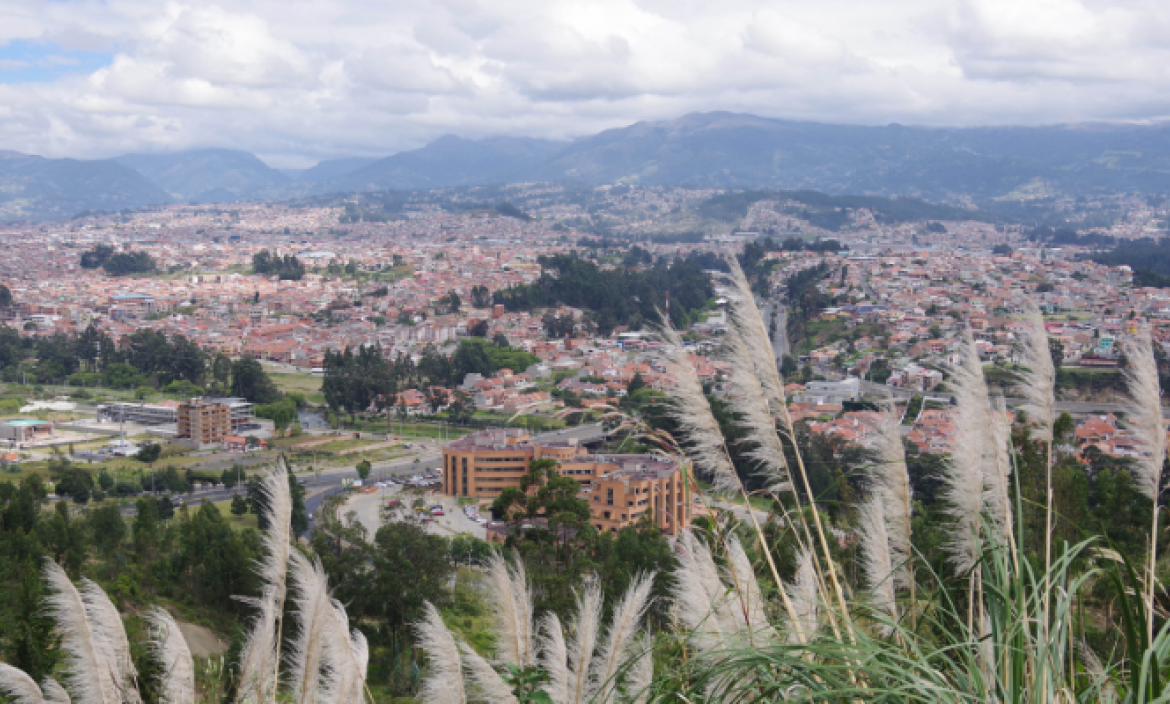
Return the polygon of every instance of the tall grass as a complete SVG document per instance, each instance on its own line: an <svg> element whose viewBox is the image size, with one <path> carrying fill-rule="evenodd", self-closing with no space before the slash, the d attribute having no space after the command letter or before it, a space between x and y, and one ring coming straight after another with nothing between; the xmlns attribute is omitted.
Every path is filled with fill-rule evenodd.
<svg viewBox="0 0 1170 704"><path fill-rule="evenodd" d="M344 608L330 597L328 584L320 565L291 547L290 521L291 505L287 468L282 458L264 477L265 509L271 527L264 537L265 557L256 567L264 584L260 598L240 598L256 609L240 664L239 684L234 701L263 704L280 701L301 704L347 704L364 701L369 695L365 685L369 651L362 633L350 630ZM19 669L0 663L0 693L22 704L60 704L72 702L87 704L133 704L142 701L127 635L119 612L102 588L84 577L79 590L60 566L47 559L42 572L49 589L48 607L66 655L62 671L64 686L50 678L38 684ZM196 704L195 663L179 628L170 614L156 606L146 614L152 633L148 649L159 664L159 693L164 704ZM291 647L284 656L286 688L279 687L282 624L280 618L291 573L296 628Z"/></svg>
<svg viewBox="0 0 1170 704"><path fill-rule="evenodd" d="M665 701L758 701L1022 702L1170 701L1164 683L1170 660L1170 629L1153 632L1158 586L1155 572L1157 520L1151 528L1150 551L1137 569L1093 537L1075 545L1053 544L1051 470L1046 470L1045 562L1036 565L1019 555L1024 524L1009 423L1001 401L990 398L975 346L968 335L960 347L961 361L950 372L958 431L945 473L943 494L949 521L945 550L958 587L941 588L948 581L910 548L910 490L896 417L888 408L873 433L876 460L865 482L869 493L856 508L864 584L854 584L846 600L835 578L844 571L824 542L820 520L809 520L817 536L798 528L796 583L783 584L770 565L761 573L774 578L763 586L729 568L719 577L713 565L735 562L730 525L716 521L706 544L686 535L677 542L682 568L674 606L684 625L674 655L689 666L659 673L651 695ZM1156 503L1161 493L1165 437L1150 339L1140 337L1128 344L1133 426L1144 448L1139 467L1145 496ZM741 409L738 404L757 404L772 382L762 378L752 390L742 360L771 353L741 349L754 337L734 328L754 324L751 314L733 314L729 359L738 364L728 388L732 410L740 411L756 441L751 457L767 475L784 465L799 476L804 467L797 448L795 467L767 454L776 443L762 438L759 408ZM1054 371L1043 326L1033 314L1027 317L1025 397L1036 437L1049 448L1045 460L1052 465ZM1126 648L1118 653L1096 653L1081 641L1088 584L1112 583ZM770 594L769 622L749 626L728 615L728 604L753 604L757 594ZM737 489L724 468L711 467L706 455L716 439L704 438L703 452L689 453L697 472L722 473L720 487ZM771 432L798 447L783 409L773 407ZM792 496L819 518L815 498L797 475ZM755 555L769 556L774 548L754 524ZM771 632L791 634L786 639L757 635ZM707 543L721 553L713 563ZM681 395L692 414L695 400Z"/></svg>

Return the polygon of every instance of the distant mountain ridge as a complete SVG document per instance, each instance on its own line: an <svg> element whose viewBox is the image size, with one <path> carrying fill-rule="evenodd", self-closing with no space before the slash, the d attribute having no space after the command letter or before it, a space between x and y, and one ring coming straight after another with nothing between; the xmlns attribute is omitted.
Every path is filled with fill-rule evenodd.
<svg viewBox="0 0 1170 704"><path fill-rule="evenodd" d="M0 151L0 221L67 219L81 210L111 211L170 203L172 199L167 193L135 170L111 160L85 161L70 159L51 159L8 151Z"/></svg>
<svg viewBox="0 0 1170 704"><path fill-rule="evenodd" d="M278 189L290 183L291 179L283 173L270 167L253 154L244 151L223 149L200 149L166 154L128 154L113 159L138 171L179 200L197 202L217 202L247 198L267 190Z"/></svg>
<svg viewBox="0 0 1170 704"><path fill-rule="evenodd" d="M306 170L277 170L247 151L204 149L168 154L128 154L112 160L85 161L50 159L0 151L0 219L66 217L80 210L109 210L171 202L220 202L340 193L502 184L523 181L565 181L585 184L630 183L729 189L813 190L831 194L910 196L936 201L1122 193L1170 194L1170 125L1081 124L1028 127L931 128L897 125L863 126L794 121L723 112L692 113L675 119L642 122L563 142L521 137L501 137L473 140L447 135L423 147L383 158L353 157L324 161Z"/></svg>

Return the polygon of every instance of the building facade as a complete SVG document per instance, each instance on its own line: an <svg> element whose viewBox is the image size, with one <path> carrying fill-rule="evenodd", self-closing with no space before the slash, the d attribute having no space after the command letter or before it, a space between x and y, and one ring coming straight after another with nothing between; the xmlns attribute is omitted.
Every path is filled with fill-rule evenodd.
<svg viewBox="0 0 1170 704"><path fill-rule="evenodd" d="M218 399L193 398L179 406L175 439L181 443L199 449L221 446L231 431L231 410L229 405Z"/></svg>
<svg viewBox="0 0 1170 704"><path fill-rule="evenodd" d="M559 473L581 483L580 498L589 503L594 527L599 530L617 531L648 516L663 532L673 536L691 523L691 505L683 468L670 459L655 455L590 455L572 439L548 442L535 441L522 429L482 431L449 443L443 449L443 493L455 496L494 500L506 487L519 487L531 460L547 458L557 460Z"/></svg>

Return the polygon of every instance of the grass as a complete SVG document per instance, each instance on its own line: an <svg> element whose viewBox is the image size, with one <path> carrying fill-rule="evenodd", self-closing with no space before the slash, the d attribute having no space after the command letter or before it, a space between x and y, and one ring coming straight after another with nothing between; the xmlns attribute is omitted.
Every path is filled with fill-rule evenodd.
<svg viewBox="0 0 1170 704"><path fill-rule="evenodd" d="M228 524L235 530L243 530L249 528L256 529L258 525L258 518L256 514L251 513L247 513L242 516L237 516L231 513L231 500L211 503L220 513Z"/></svg>
<svg viewBox="0 0 1170 704"><path fill-rule="evenodd" d="M315 404L324 404L325 400L321 391L322 377L300 372L281 372L269 370L269 377L282 393L299 393L305 396L306 401Z"/></svg>

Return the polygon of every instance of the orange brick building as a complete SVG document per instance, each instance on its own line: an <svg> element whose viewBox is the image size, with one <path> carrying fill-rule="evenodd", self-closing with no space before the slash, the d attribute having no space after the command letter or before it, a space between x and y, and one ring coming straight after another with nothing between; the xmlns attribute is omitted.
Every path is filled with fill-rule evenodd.
<svg viewBox="0 0 1170 704"><path fill-rule="evenodd" d="M599 530L617 531L640 520L648 514L661 531L673 536L690 524L691 506L683 469L670 459L656 455L589 455L573 439L549 442L534 442L525 431L518 429L481 431L450 443L443 448L443 490L445 494L493 500L507 487L518 487L531 460L549 458L557 460L559 473L581 483L580 498L590 503L593 526Z"/></svg>
<svg viewBox="0 0 1170 704"><path fill-rule="evenodd" d="M193 398L179 406L177 418L177 432L174 438L181 443L199 449L220 446L231 431L231 409L227 403L199 398Z"/></svg>

